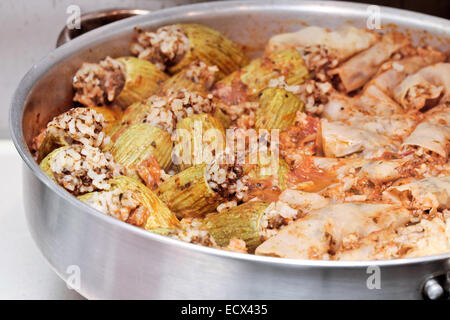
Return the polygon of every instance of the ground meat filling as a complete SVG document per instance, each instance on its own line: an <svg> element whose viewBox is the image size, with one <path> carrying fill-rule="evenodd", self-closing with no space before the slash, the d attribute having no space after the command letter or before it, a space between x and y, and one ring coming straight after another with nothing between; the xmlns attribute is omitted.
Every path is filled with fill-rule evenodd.
<svg viewBox="0 0 450 320"><path fill-rule="evenodd" d="M153 126L157 127L170 133L172 133L175 127L176 123L176 117L174 113L170 109L166 107L168 103L168 98L156 95L151 97L146 102L150 104L150 108L141 122L147 123Z"/></svg>
<svg viewBox="0 0 450 320"><path fill-rule="evenodd" d="M125 222L138 226L144 226L149 214L148 210L140 204L140 202L135 199L133 192L129 190L123 191L115 188L114 190L95 193L85 201L94 208L105 214L113 217Z"/></svg>
<svg viewBox="0 0 450 320"><path fill-rule="evenodd" d="M168 97L168 103L167 107L175 114L177 121L194 114L207 113L211 113L216 109L216 104L213 100L213 95L209 93L206 97L197 93L182 89L181 91L173 92L174 91L169 92Z"/></svg>
<svg viewBox="0 0 450 320"><path fill-rule="evenodd" d="M74 108L56 117L50 122L47 124L46 133L47 133L53 136L62 136L68 144L82 144L87 146L98 147L100 148L106 145L110 142L110 138L105 134L103 130L106 124L103 115L90 108Z"/></svg>
<svg viewBox="0 0 450 320"><path fill-rule="evenodd" d="M324 109L324 106L328 103L330 94L333 88L330 82L321 82L314 80L306 80L304 84L301 85L301 92L298 96L304 101L305 105L305 111L310 114L321 115Z"/></svg>
<svg viewBox="0 0 450 320"><path fill-rule="evenodd" d="M179 91L169 91L169 92L166 98L166 107L175 115L177 122L185 118L194 114L211 113L215 110L217 106L213 99L212 93L205 96L197 93L183 89Z"/></svg>
<svg viewBox="0 0 450 320"><path fill-rule="evenodd" d="M217 246L213 238L206 229L204 225L200 219L194 218L185 218L180 221L181 223L181 227L171 232L168 236L171 238L195 244L200 244L204 246L213 247L217 247Z"/></svg>
<svg viewBox="0 0 450 320"><path fill-rule="evenodd" d="M244 176L244 170L242 166L238 164L236 160L230 162L228 158L222 155L215 158L207 167L205 176L208 184L212 190L216 192L225 199L233 199L231 198L243 199L247 190L243 176Z"/></svg>
<svg viewBox="0 0 450 320"><path fill-rule="evenodd" d="M443 87L437 87L432 85L428 83L422 83L414 86L409 89L408 90L405 97L405 101L409 108L413 108L419 110L425 108L430 108L434 106L434 105L438 103L443 91Z"/></svg>
<svg viewBox="0 0 450 320"><path fill-rule="evenodd" d="M242 128L246 128L254 125L255 120L256 116L256 111L259 107L259 102L245 102L240 104L230 105L223 105L222 110L229 116L232 121L236 121L236 126Z"/></svg>
<svg viewBox="0 0 450 320"><path fill-rule="evenodd" d="M161 70L166 70L166 68L177 64L183 57L189 48L189 39L181 28L175 25L161 27L154 32L138 30L138 34L136 38L132 43L130 49L131 53L139 58L147 60L153 63Z"/></svg>
<svg viewBox="0 0 450 320"><path fill-rule="evenodd" d="M203 83L207 90L211 89L215 81L215 75L219 70L217 66L209 66L201 61L197 61L192 63L186 68L186 72L185 74L186 78L195 83Z"/></svg>
<svg viewBox="0 0 450 320"><path fill-rule="evenodd" d="M337 58L333 56L325 46L319 45L314 46L306 46L298 49L307 67L311 74L311 78L321 81L327 81L329 78L327 74L327 71L337 66L339 62Z"/></svg>
<svg viewBox="0 0 450 320"><path fill-rule="evenodd" d="M333 88L330 82L322 82L317 80L309 79L303 83L299 85L294 85L290 86L286 83L284 75L274 79L271 79L268 86L271 87L282 88L286 90L291 92L299 97L305 104L305 111L310 114L315 114L319 115L323 112L324 106L328 103L329 99L329 95L331 94Z"/></svg>
<svg viewBox="0 0 450 320"><path fill-rule="evenodd" d="M73 87L75 91L75 95L73 100L87 106L104 106L114 101L124 87L126 79L126 73L125 66L120 62L109 57L97 63L83 63L82 67L77 71L73 79Z"/></svg>
<svg viewBox="0 0 450 320"><path fill-rule="evenodd" d="M276 235L281 229L297 219L299 214L298 215L298 211L292 208L287 204L281 201L272 202L263 213L261 220L262 236L264 240L266 240Z"/></svg>
<svg viewBox="0 0 450 320"><path fill-rule="evenodd" d="M146 102L150 107L142 122L157 127L170 133L172 133L176 126L176 122L194 114L211 113L218 107L213 100L213 96L209 94L205 96L183 89L179 91L169 91L166 96L155 95L150 97Z"/></svg>
<svg viewBox="0 0 450 320"><path fill-rule="evenodd" d="M404 151L399 155L405 154L409 155L412 154L422 162L425 170L430 172L430 175L436 175L440 170L436 171L433 167L437 165L441 166L446 159L440 155L430 150L424 148L420 146L412 145L401 146L401 151ZM450 146L448 148L446 149L450 149ZM450 142L448 144L450 145Z"/></svg>
<svg viewBox="0 0 450 320"><path fill-rule="evenodd" d="M109 153L103 153L100 149L85 145L73 145L58 152L51 161L50 168L53 176L57 183L73 194L78 195L95 191L108 190L110 187L108 180L121 174L122 170L121 166L115 163L112 157Z"/></svg>

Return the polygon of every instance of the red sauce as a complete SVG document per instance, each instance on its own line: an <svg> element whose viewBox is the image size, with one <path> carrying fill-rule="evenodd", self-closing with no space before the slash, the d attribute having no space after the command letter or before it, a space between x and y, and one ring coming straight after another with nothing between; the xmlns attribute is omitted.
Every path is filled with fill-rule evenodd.
<svg viewBox="0 0 450 320"><path fill-rule="evenodd" d="M150 157L139 164L136 168L137 173L144 182L151 190L155 190L158 186L161 181L161 168L153 155L150 155Z"/></svg>
<svg viewBox="0 0 450 320"><path fill-rule="evenodd" d="M296 150L304 148L306 143L318 140L317 139L317 133L319 130L320 120L316 118L311 116L307 116L305 123L292 126L289 127L280 133L280 149L289 153L289 149ZM311 148L315 155L320 147L315 143Z"/></svg>
<svg viewBox="0 0 450 320"><path fill-rule="evenodd" d="M305 157L302 162L298 165L289 173L288 178L288 184L293 186L310 181L314 183L310 186L307 186L302 190L310 192L317 192L330 185L336 181L335 175L329 172L326 172L319 168L315 166L312 157Z"/></svg>
<svg viewBox="0 0 450 320"><path fill-rule="evenodd" d="M240 80L240 74L236 78L232 80L231 85L223 83L217 83L213 91L214 95L221 100L229 105L235 105L247 101L248 97L248 86Z"/></svg>
<svg viewBox="0 0 450 320"><path fill-rule="evenodd" d="M247 183L248 189L248 195L252 198L256 197L262 201L268 202L272 202L277 201L281 191L278 187L274 186L273 187L272 178L266 179L258 179L251 180Z"/></svg>

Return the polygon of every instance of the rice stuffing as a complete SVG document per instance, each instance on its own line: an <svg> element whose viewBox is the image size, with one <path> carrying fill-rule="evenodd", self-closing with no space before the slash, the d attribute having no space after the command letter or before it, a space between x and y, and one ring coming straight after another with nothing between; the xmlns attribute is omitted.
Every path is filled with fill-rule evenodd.
<svg viewBox="0 0 450 320"><path fill-rule="evenodd" d="M111 103L120 93L124 86L126 78L125 66L120 62L109 57L107 57L98 63L84 63L73 78L73 86L75 93L73 100L87 106L103 106Z"/></svg>
<svg viewBox="0 0 450 320"><path fill-rule="evenodd" d="M328 70L337 66L339 62L337 58L332 55L329 50L325 46L319 45L313 46L305 46L298 49L308 69L311 73L312 78L322 81L325 81L329 78L327 74Z"/></svg>
<svg viewBox="0 0 450 320"><path fill-rule="evenodd" d="M108 190L110 187L108 180L121 174L122 170L121 166L115 163L112 157L109 153L103 153L100 149L86 145L73 145L63 149L55 154L51 161L50 169L56 182L74 195L78 195L90 192L102 190Z"/></svg>
<svg viewBox="0 0 450 320"><path fill-rule="evenodd" d="M94 147L102 147L106 145L110 142L110 138L103 132L106 122L102 114L95 111L95 110L88 108L73 108L68 111L56 117L50 122L47 124L46 133L55 136L62 136L68 144L81 144Z"/></svg>
<svg viewBox="0 0 450 320"><path fill-rule="evenodd" d="M183 58L189 47L189 39L181 28L176 25L171 25L162 27L153 32L137 30L139 33L136 38L132 43L130 49L131 53L139 58L147 60L156 65L160 70L164 70L168 67L176 64Z"/></svg>
<svg viewBox="0 0 450 320"><path fill-rule="evenodd" d="M298 215L298 211L292 208L286 203L281 201L277 201L270 204L263 213L261 220L260 225L262 232L262 237L266 240L274 236L284 227L297 219Z"/></svg>
<svg viewBox="0 0 450 320"><path fill-rule="evenodd" d="M199 83L204 82L205 88L209 90L215 82L215 75L219 70L217 66L209 66L201 61L195 61L189 65L186 69L186 73L185 74L186 78L195 83Z"/></svg>
<svg viewBox="0 0 450 320"><path fill-rule="evenodd" d="M208 184L212 190L216 192L225 199L231 199L234 197L237 199L243 199L248 189L245 182L244 174L244 170L242 166L238 164L237 157L232 161L224 155L219 155L207 165L205 176Z"/></svg>
<svg viewBox="0 0 450 320"><path fill-rule="evenodd" d="M154 95L147 99L146 103L150 105L149 111L141 122L147 123L172 133L175 127L176 122L194 114L211 113L217 108L217 104L215 103L211 94L204 96L195 92L192 92L185 89L178 91L170 91L165 95Z"/></svg>
<svg viewBox="0 0 450 320"><path fill-rule="evenodd" d="M133 191L129 190L122 191L117 188L113 190L93 193L90 197L84 200L87 203L94 208L105 214L125 222L138 226L144 226L149 214L148 210L143 206L135 198Z"/></svg>
<svg viewBox="0 0 450 320"><path fill-rule="evenodd" d="M151 106L149 110L146 114L142 121L143 123L147 123L151 125L166 131L172 133L175 127L176 122L176 118L174 113L168 108L166 108L167 102L168 104L167 98L160 96L157 95L150 97L147 101Z"/></svg>
<svg viewBox="0 0 450 320"><path fill-rule="evenodd" d="M181 227L169 233L168 237L175 239L195 244L200 244L204 246L213 247L218 247L214 239L209 233L200 219L194 218L185 218L180 221Z"/></svg>

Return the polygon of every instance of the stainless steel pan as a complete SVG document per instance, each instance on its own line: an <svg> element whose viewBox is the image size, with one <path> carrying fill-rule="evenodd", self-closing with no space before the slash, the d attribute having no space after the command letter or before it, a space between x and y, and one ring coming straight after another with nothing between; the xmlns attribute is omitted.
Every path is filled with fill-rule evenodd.
<svg viewBox="0 0 450 320"><path fill-rule="evenodd" d="M52 52L29 71L20 84L13 98L10 115L11 134L17 149L26 164L24 171L24 186L26 214L32 235L44 256L59 275L77 286L77 274L80 280L78 291L87 298L191 298L195 299L228 298L395 298L423 298L423 290L431 297L441 296L446 272L450 270L450 254L411 259L371 262L309 261L282 259L241 254L207 248L181 242L144 231L97 212L70 195L46 177L31 157L28 147L32 139L52 116L69 108L72 94L71 77L82 62L98 60L106 55L118 56L127 54L129 41L134 27L152 28L176 22L194 22L206 24L218 29L247 46L256 53L271 35L278 32L297 29L306 24L334 28L346 22L365 28L368 16L367 5L337 2L240 1L206 3L169 9L116 22L85 34ZM424 41L445 50L449 49L449 21L411 12L381 7L381 23L386 28L391 27L409 31L416 41Z"/></svg>

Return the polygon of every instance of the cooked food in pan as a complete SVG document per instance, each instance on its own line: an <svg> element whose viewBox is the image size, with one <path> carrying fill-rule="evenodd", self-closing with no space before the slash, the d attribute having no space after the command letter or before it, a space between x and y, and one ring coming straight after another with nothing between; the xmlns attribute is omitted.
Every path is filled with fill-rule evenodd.
<svg viewBox="0 0 450 320"><path fill-rule="evenodd" d="M241 46L210 27L193 24L176 24L150 31L137 29L130 46L130 56L83 63L73 77L73 104L68 111L54 117L34 140L32 150L43 171L60 186L100 212L140 228L186 242L238 252L295 259L364 260L406 258L450 252L450 65L447 54L426 46L415 46L404 34L397 32L378 33L345 25L333 31L318 27L306 27L296 32L277 35L269 39L262 57L250 60Z"/></svg>

